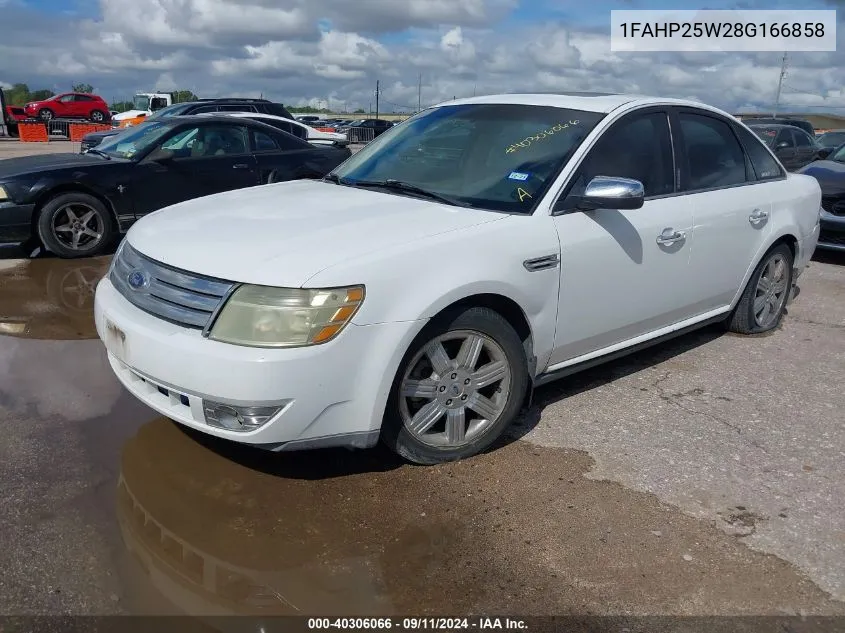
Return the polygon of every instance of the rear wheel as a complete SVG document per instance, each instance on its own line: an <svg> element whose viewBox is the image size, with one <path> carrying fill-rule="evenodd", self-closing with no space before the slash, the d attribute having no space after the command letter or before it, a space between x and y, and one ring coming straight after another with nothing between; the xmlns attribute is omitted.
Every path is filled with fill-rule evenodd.
<svg viewBox="0 0 845 633"><path fill-rule="evenodd" d="M59 195L49 200L42 208L38 218L38 232L42 242L47 250L62 258L74 258L92 256L102 254L110 245L116 233L115 223L109 211L96 197L80 192L72 192Z"/></svg>
<svg viewBox="0 0 845 633"><path fill-rule="evenodd" d="M731 331L744 334L762 333L776 328L780 323L792 288L793 256L791 249L785 244L779 244L768 252L757 266L729 320L728 327Z"/></svg>
<svg viewBox="0 0 845 633"><path fill-rule="evenodd" d="M425 465L458 460L483 452L498 438L518 414L528 385L528 371L522 342L513 327L499 314L487 308L475 307L438 318L425 328L406 354L395 379L386 409L382 440L402 457L412 462Z"/></svg>

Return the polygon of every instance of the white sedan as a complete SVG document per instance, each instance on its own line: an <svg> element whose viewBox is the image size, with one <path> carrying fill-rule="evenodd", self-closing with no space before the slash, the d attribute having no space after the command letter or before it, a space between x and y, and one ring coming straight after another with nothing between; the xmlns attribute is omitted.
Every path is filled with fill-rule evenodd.
<svg viewBox="0 0 845 633"><path fill-rule="evenodd" d="M381 439L407 459L424 465L463 458L486 450L518 415L533 387L696 327L719 321L738 333L762 333L778 326L795 282L815 251L819 229L820 190L815 178L788 173L756 135L725 112L689 101L616 95L495 95L454 101L430 108L382 135L321 181L296 181L244 189L178 204L142 218L131 228L96 292L96 326L116 375L136 397L177 422L209 434L278 451L329 446L370 447Z"/></svg>

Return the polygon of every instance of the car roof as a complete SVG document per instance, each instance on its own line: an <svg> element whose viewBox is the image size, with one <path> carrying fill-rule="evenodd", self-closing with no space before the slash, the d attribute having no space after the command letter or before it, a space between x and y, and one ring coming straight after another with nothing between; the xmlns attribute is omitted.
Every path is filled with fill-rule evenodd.
<svg viewBox="0 0 845 633"><path fill-rule="evenodd" d="M252 119L264 118L292 123L302 127L309 127L298 121L277 115L269 114L267 113L244 111L245 112L235 111L220 114L216 113L204 113L195 116L202 116L206 118L211 115L242 118L254 118Z"/></svg>
<svg viewBox="0 0 845 633"><path fill-rule="evenodd" d="M696 101L631 94L622 94L591 92L563 92L559 93L533 93L519 94L511 93L479 96L443 102L434 107L473 104L514 104L548 106L600 113L608 113L623 106L632 107L650 105L684 105L713 111L723 114L727 114L716 108Z"/></svg>
<svg viewBox="0 0 845 633"><path fill-rule="evenodd" d="M794 128L801 129L794 125L789 124L777 123L745 123L750 127L755 127L778 128Z"/></svg>

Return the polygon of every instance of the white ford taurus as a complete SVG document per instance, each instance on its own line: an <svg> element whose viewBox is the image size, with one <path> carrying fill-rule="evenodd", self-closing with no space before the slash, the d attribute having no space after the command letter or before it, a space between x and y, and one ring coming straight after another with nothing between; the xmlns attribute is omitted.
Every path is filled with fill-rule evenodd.
<svg viewBox="0 0 845 633"><path fill-rule="evenodd" d="M381 438L406 459L427 464L466 457L486 449L517 416L532 387L694 327L719 321L737 333L759 333L777 327L796 280L814 252L819 230L820 189L814 178L787 173L756 135L723 111L687 101L618 95L500 95L453 101L427 110L382 135L322 181L298 181L256 187L185 202L143 217L128 233L96 293L96 324L115 374L134 395L173 420L206 433L275 450L332 446L370 447Z"/></svg>

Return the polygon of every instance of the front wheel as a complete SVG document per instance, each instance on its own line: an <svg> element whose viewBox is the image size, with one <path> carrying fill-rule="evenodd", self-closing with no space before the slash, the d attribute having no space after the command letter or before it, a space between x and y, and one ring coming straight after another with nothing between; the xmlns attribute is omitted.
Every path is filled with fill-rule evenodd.
<svg viewBox="0 0 845 633"><path fill-rule="evenodd" d="M414 463L427 465L463 459L483 452L498 438L519 413L528 385L528 372L523 344L513 327L498 313L487 308L474 307L434 320L417 338L405 356L393 384L385 415L382 440L402 457Z"/></svg>
<svg viewBox="0 0 845 633"><path fill-rule="evenodd" d="M73 258L100 255L109 247L116 234L114 221L109 211L100 200L88 194L73 192L58 195L47 202L42 208L38 218L38 232L42 242L49 251L62 258Z"/></svg>
<svg viewBox="0 0 845 633"><path fill-rule="evenodd" d="M53 119L55 114L48 108L44 108L39 111L39 118L43 121L49 121Z"/></svg>
<svg viewBox="0 0 845 633"><path fill-rule="evenodd" d="M764 256L751 276L743 293L728 322L728 329L736 333L749 334L757 334L772 330L780 324L792 287L793 262L794 258L791 249L785 244L780 244L773 248Z"/></svg>
<svg viewBox="0 0 845 633"><path fill-rule="evenodd" d="M95 123L100 123L105 122L106 116L103 112L98 110L93 110L90 115L90 120Z"/></svg>

